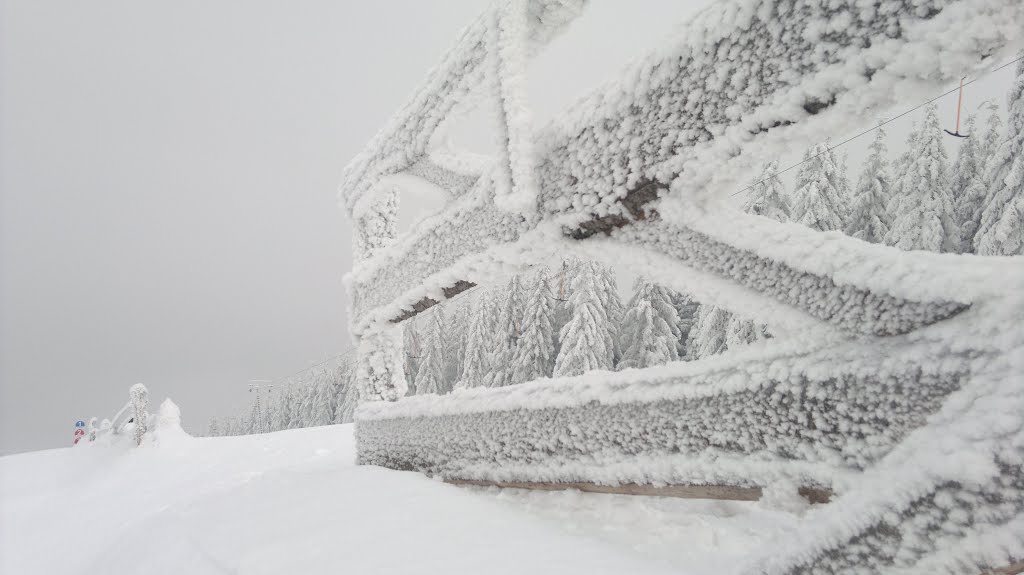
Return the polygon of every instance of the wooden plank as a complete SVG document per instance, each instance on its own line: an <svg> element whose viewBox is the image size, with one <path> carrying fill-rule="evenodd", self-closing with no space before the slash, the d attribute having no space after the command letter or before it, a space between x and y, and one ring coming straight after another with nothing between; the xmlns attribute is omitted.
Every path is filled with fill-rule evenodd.
<svg viewBox="0 0 1024 575"><path fill-rule="evenodd" d="M390 320L391 323L400 323L417 315L436 305L440 302L428 297L424 297L413 305L411 310L406 310L399 316ZM443 288L442 291L445 298L450 299L463 292L475 287L475 283L462 280L458 280L453 286Z"/></svg>
<svg viewBox="0 0 1024 575"><path fill-rule="evenodd" d="M1024 573L1024 560L1006 566L994 569L981 575L1019 575Z"/></svg>
<svg viewBox="0 0 1024 575"><path fill-rule="evenodd" d="M535 482L507 482L479 480L445 479L446 483L462 486L493 487L550 491L573 489L585 492L611 494L670 497L694 499L707 499L741 501L756 501L761 498L763 491L761 487L746 487L723 485L677 485L657 486L646 484L603 485L585 482L559 482L555 483ZM827 503L831 498L832 493L830 489L815 487L800 487L798 493L812 503Z"/></svg>

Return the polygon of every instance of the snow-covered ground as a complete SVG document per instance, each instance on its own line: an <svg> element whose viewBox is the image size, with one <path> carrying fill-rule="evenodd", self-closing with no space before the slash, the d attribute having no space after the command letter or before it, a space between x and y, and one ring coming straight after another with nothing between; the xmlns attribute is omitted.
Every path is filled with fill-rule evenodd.
<svg viewBox="0 0 1024 575"><path fill-rule="evenodd" d="M0 574L181 574L332 573L557 574L643 573L726 574L738 566L744 555L792 531L798 516L751 503L697 501L560 492L548 493L454 487L418 474L356 465L351 424L239 437L191 438L173 422L161 421L141 448L120 444L43 451L0 458Z"/></svg>

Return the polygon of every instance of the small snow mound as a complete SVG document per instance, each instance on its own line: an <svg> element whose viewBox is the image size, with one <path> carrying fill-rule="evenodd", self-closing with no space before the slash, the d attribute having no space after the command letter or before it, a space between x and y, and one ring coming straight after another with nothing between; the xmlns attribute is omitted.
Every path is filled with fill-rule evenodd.
<svg viewBox="0 0 1024 575"><path fill-rule="evenodd" d="M172 445L192 437L181 428L181 414L180 409L171 399L167 398L161 404L157 412L151 416L149 427L151 431L147 434L144 443L153 445L162 446Z"/></svg>

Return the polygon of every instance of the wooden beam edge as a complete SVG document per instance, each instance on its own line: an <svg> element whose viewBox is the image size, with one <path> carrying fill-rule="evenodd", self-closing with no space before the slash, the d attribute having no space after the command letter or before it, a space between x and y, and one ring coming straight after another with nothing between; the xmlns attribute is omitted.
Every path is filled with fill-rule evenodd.
<svg viewBox="0 0 1024 575"><path fill-rule="evenodd" d="M763 489L757 486L749 487L726 485L706 485L688 484L657 486L648 484L631 483L615 485L605 485L586 482L528 482L452 479L445 479L446 483L459 486L491 487L551 491L574 489L584 492L593 493L669 497L691 499L706 499L740 501L757 501L763 496ZM818 504L829 503L833 494L831 489L819 487L806 486L798 488L798 493L811 503Z"/></svg>
<svg viewBox="0 0 1024 575"><path fill-rule="evenodd" d="M982 574L983 575L1019 575L1024 573L1024 560L1002 567L993 569Z"/></svg>
<svg viewBox="0 0 1024 575"><path fill-rule="evenodd" d="M403 310L403 313L396 317L389 320L392 323L400 323L417 315L436 305L440 302L429 297L424 297L412 305L411 309ZM463 292L475 287L475 283L462 280L458 280L453 286L441 288L445 299L450 299Z"/></svg>

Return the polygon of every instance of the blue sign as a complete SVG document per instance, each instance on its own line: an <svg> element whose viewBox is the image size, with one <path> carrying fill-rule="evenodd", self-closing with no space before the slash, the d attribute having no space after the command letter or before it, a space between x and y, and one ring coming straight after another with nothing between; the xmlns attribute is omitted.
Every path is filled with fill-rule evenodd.
<svg viewBox="0 0 1024 575"><path fill-rule="evenodd" d="M85 422L81 420L77 420L74 427L79 428L85 427Z"/></svg>

